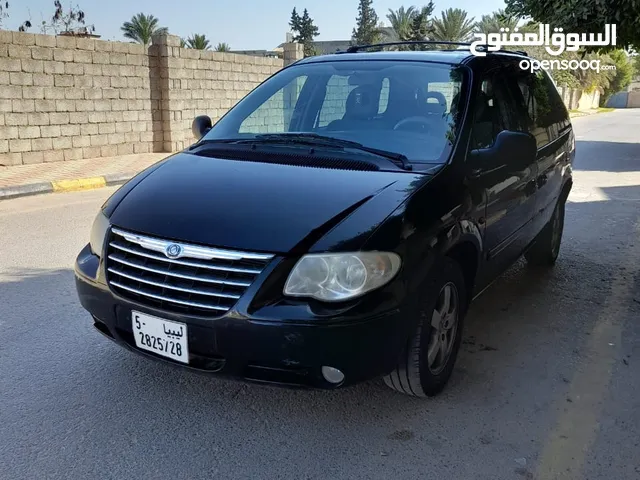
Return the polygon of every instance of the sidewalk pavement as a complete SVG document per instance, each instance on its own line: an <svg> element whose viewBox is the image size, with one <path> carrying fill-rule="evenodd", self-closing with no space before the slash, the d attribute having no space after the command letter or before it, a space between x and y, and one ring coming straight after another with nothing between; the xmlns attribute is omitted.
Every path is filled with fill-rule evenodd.
<svg viewBox="0 0 640 480"><path fill-rule="evenodd" d="M74 191L98 188L110 185L122 184L139 172L151 165L167 157L171 153L149 153L138 154L37 164L13 166L0 166L0 200L43 193Z"/></svg>

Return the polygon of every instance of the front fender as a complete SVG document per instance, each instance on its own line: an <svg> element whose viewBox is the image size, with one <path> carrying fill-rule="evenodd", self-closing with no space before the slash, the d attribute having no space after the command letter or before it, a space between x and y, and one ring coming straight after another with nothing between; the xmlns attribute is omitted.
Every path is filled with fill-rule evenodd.
<svg viewBox="0 0 640 480"><path fill-rule="evenodd" d="M482 201L474 200L469 190L451 188L451 183L446 182L443 187L427 185L400 205L373 234L364 245L365 250L393 251L399 254L403 260L402 274L406 295L412 295L420 290L431 272L438 259L449 254L459 245L468 244L472 246L476 255L475 266L479 266L483 249L483 231L478 219L484 215L484 206Z"/></svg>

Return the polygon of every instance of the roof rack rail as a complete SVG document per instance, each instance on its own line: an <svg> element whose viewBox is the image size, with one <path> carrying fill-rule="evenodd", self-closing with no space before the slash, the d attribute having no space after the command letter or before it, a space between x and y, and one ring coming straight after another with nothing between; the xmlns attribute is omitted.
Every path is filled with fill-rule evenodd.
<svg viewBox="0 0 640 480"><path fill-rule="evenodd" d="M350 46L346 51L336 52L341 54L348 53L355 53L365 49L389 47L394 46L423 45L443 45L463 47L471 47L472 43L466 42L438 41L428 41L407 41L389 42L364 45L356 45ZM516 54L521 55L528 56L527 52L518 50L513 51L500 49L499 52ZM475 49L485 51L492 53L488 49L489 45L477 45Z"/></svg>

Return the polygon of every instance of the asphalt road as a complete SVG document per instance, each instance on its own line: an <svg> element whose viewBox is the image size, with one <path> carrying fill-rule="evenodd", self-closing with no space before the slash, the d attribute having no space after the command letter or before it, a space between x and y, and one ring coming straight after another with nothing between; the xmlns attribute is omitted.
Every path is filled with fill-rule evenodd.
<svg viewBox="0 0 640 480"><path fill-rule="evenodd" d="M287 479L453 479L457 480L542 479L640 479L640 110L626 110L576 119L578 157L575 167L576 185L567 208L565 236L557 266L550 272L533 271L520 262L476 301L469 313L464 344L451 384L441 396L427 401L404 397L375 382L329 393L283 390L200 376L148 361L116 347L93 330L89 317L77 302L71 267L76 254L88 239L90 224L100 204L114 189L23 198L0 202L0 478L5 479Z"/></svg>

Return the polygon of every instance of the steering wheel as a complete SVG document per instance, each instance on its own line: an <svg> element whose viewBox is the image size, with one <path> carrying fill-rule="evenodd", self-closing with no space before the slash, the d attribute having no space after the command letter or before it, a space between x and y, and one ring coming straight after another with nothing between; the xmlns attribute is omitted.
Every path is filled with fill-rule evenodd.
<svg viewBox="0 0 640 480"><path fill-rule="evenodd" d="M410 125L415 125L419 128L411 128L411 130L424 133L429 133L432 124L432 120L427 117L423 116L412 116L399 121L394 127L393 130L398 130L403 127Z"/></svg>

